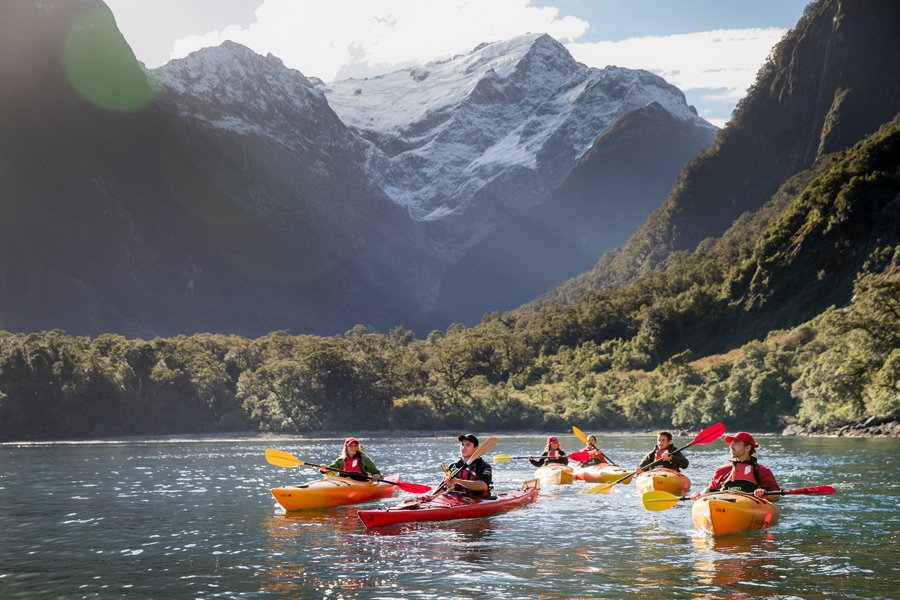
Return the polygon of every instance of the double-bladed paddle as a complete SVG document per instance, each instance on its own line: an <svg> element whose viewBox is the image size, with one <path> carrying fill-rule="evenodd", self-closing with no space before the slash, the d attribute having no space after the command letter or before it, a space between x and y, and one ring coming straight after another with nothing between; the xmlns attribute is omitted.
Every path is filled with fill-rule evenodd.
<svg viewBox="0 0 900 600"><path fill-rule="evenodd" d="M574 426L572 426L573 432L579 440L583 442L584 444L589 445L588 439L580 429ZM620 466L610 459L601 451L601 453L606 461L615 466ZM585 461L578 459L574 459L580 462L585 462Z"/></svg>
<svg viewBox="0 0 900 600"><path fill-rule="evenodd" d="M589 459L590 455L586 452L575 452L571 454L557 457L538 456L536 460L539 459L567 458L579 462L583 462ZM528 459L533 457L525 456L512 456L504 454L500 454L493 456L492 461L495 463L501 463L516 459Z"/></svg>
<svg viewBox="0 0 900 600"><path fill-rule="evenodd" d="M274 465L289 468L300 466L307 466L321 469L321 465L304 462L300 460L288 453L279 450L267 449L265 453L267 461ZM396 482L385 479L379 479L380 482L398 486L401 489L413 493L424 493L430 491L430 487L423 485L400 481ZM368 481L373 481L372 477L368 475L359 473L333 469L328 469L329 471L353 477L363 477Z"/></svg>
<svg viewBox="0 0 900 600"><path fill-rule="evenodd" d="M697 435L692 442L670 453L670 456L696 444L707 444L719 438L726 430L724 424L719 423L704 430ZM633 477L632 473L614 482L606 484L600 484L589 489L584 493L593 494L605 494L617 484ZM666 459L659 459L647 465L644 469L647 470L653 466L665 460Z"/></svg>
<svg viewBox="0 0 900 600"><path fill-rule="evenodd" d="M646 509L652 511L663 511L675 505L678 501L682 501L690 499L688 495L681 496L677 496L664 491L650 491L643 494L642 501ZM816 487L800 488L788 490L767 491L764 495L781 495L779 496L800 494L807 495L820 495L835 494L835 489L830 486L814 486Z"/></svg>

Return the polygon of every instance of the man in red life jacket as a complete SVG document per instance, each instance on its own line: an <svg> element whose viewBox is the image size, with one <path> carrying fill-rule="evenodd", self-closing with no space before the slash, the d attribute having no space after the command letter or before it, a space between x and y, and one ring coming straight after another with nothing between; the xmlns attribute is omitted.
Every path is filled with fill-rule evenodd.
<svg viewBox="0 0 900 600"><path fill-rule="evenodd" d="M461 493L477 497L482 496L489 496L492 484L492 467L480 457L476 458L473 462L465 467L466 463L475 451L479 444L477 437L472 434L463 434L459 436L461 458L448 467L452 473L465 466L462 470L457 476L446 481L448 491Z"/></svg>
<svg viewBox="0 0 900 600"><path fill-rule="evenodd" d="M751 493L760 498L764 497L766 491L776 491L780 489L771 471L766 467L757 463L756 454L757 445L751 435L746 432L739 432L733 436L726 436L725 441L730 444L731 462L718 468L714 474L708 486L701 492L696 492L690 496L692 500L696 500L703 494L716 491L733 489ZM778 500L778 495L774 495L768 500L773 501Z"/></svg>
<svg viewBox="0 0 900 600"><path fill-rule="evenodd" d="M654 449L647 453L635 471L635 475L639 474L643 472L643 468L656 461L662 459L661 463L657 464L654 468L667 468L680 472L680 470L689 466L689 461L680 451L672 454L675 449L672 443L672 434L667 431L659 431L657 438L657 444Z"/></svg>

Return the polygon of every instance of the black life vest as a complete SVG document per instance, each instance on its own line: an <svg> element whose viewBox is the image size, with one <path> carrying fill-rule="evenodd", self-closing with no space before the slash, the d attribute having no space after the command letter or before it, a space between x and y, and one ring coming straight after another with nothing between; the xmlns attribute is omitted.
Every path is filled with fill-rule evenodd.
<svg viewBox="0 0 900 600"><path fill-rule="evenodd" d="M479 481L480 479L477 474L476 470L473 465L468 465L459 472L455 478L471 481ZM469 489L462 486L452 486L451 491L474 496L485 496L489 495L490 491L489 489L482 492Z"/></svg>

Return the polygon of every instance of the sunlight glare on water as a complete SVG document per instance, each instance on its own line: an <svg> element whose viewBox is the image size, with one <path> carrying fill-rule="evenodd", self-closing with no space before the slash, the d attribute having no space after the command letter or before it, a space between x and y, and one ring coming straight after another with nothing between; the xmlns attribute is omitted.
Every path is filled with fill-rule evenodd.
<svg viewBox="0 0 900 600"><path fill-rule="evenodd" d="M796 495L781 499L781 521L771 530L709 539L693 531L689 501L657 513L644 510L632 484L617 486L608 494L583 494L593 484L543 485L537 503L492 517L448 522L405 524L367 530L355 515L360 506L285 513L268 489L317 479L313 468L279 468L265 462L264 450L271 446L313 463L329 462L340 452L341 440L258 441L254 440L5 444L0 447L0 598L89 598L118 597L175 598L660 598L894 598L900 525L892 466L900 441L893 439L839 439L762 437L759 460L772 469L784 489L833 484L838 494L822 497ZM432 486L441 479L440 464L454 461L459 450L455 438L362 440L381 471ZM633 467L654 443L654 435L600 436L601 448L622 466ZM694 490L703 489L715 467L728 457L722 440L687 450ZM525 459L494 465L495 492L516 489L535 472ZM503 436L491 454L539 455L546 436ZM569 453L582 447L572 435L559 439ZM412 496L400 491L396 497L365 506L387 505Z"/></svg>

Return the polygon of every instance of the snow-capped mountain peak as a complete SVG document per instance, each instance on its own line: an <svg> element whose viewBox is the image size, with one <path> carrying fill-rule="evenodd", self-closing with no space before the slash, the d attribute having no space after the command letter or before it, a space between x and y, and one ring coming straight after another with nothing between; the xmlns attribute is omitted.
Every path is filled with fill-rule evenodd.
<svg viewBox="0 0 900 600"><path fill-rule="evenodd" d="M395 201L407 206L414 218L435 223L447 220L443 228L448 246L466 247L551 190L600 133L620 114L656 101L679 120L694 122L698 127L715 129L689 109L681 91L649 72L610 67L600 70L577 63L560 43L545 34L528 34L505 41L481 45L467 54L369 79L340 81L321 85L333 109L351 129L378 149L370 153L369 172Z"/></svg>

